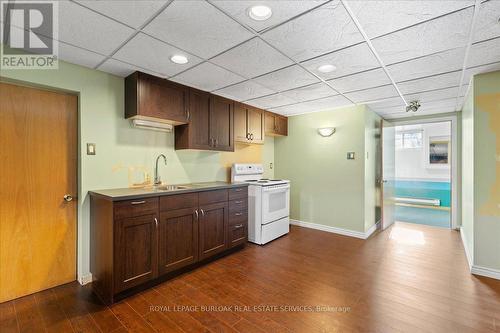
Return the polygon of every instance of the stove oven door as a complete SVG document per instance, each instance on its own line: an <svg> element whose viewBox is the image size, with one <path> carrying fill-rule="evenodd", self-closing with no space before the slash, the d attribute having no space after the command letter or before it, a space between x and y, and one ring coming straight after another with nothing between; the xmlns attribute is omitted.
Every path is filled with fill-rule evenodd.
<svg viewBox="0 0 500 333"><path fill-rule="evenodd" d="M266 224L289 216L290 184L281 184L279 185L263 186L262 191L262 224Z"/></svg>

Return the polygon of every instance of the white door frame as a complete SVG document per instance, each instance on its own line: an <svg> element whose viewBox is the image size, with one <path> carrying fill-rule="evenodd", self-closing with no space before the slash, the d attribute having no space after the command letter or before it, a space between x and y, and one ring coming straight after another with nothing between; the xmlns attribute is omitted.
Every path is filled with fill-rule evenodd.
<svg viewBox="0 0 500 333"><path fill-rule="evenodd" d="M456 115L442 116L437 115L436 117L422 118L414 120L411 119L407 120L399 120L391 122L396 126L414 124L421 124L441 122L450 121L451 123L451 229L457 229L460 227L458 224L457 214L459 206L458 199L458 155L457 157L458 149L458 141L457 117Z"/></svg>

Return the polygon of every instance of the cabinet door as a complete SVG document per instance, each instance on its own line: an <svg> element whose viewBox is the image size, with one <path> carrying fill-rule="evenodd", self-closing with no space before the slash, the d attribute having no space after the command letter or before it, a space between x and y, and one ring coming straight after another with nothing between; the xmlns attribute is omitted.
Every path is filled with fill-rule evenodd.
<svg viewBox="0 0 500 333"><path fill-rule="evenodd" d="M188 88L166 80L141 73L138 80L139 88L139 115L158 118L171 121L178 124L188 123Z"/></svg>
<svg viewBox="0 0 500 333"><path fill-rule="evenodd" d="M276 116L276 133L277 135L286 136L288 135L288 118L286 117L280 116Z"/></svg>
<svg viewBox="0 0 500 333"><path fill-rule="evenodd" d="M150 214L141 216L121 219L114 222L115 246L114 250L115 292L119 292L138 285L155 278L157 275L157 218L156 214Z"/></svg>
<svg viewBox="0 0 500 333"><path fill-rule="evenodd" d="M245 106L240 103L235 103L234 114L234 135L235 141L247 143L249 134L247 128L247 110Z"/></svg>
<svg viewBox="0 0 500 333"><path fill-rule="evenodd" d="M249 134L250 132L250 143L264 143L264 114L263 110L251 107L247 107L248 129Z"/></svg>
<svg viewBox="0 0 500 333"><path fill-rule="evenodd" d="M228 211L228 206L227 202L217 203L208 205L200 206L199 238L200 254L200 260L210 257L225 250L227 246Z"/></svg>
<svg viewBox="0 0 500 333"><path fill-rule="evenodd" d="M158 265L159 274L163 274L183 267L195 263L198 257L198 214L195 208L186 208L160 213L160 217L158 229Z"/></svg>
<svg viewBox="0 0 500 333"><path fill-rule="evenodd" d="M199 91L191 88L190 93L190 117L189 132L191 144L190 143L189 148L200 149L210 149L211 145L210 126L211 122L210 105L210 94L205 92Z"/></svg>
<svg viewBox="0 0 500 333"><path fill-rule="evenodd" d="M210 117L211 115L210 135L212 139L212 146L214 150L223 151L234 151L234 101L215 95L210 95L211 105L211 110Z"/></svg>
<svg viewBox="0 0 500 333"><path fill-rule="evenodd" d="M275 135L276 130L275 117L274 115L268 112L266 112L265 115L265 134L270 135Z"/></svg>

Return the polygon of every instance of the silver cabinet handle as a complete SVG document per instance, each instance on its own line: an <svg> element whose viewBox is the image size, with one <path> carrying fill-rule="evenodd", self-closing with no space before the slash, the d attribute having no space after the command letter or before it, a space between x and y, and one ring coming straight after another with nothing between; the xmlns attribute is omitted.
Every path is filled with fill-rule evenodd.
<svg viewBox="0 0 500 333"><path fill-rule="evenodd" d="M154 219L155 223L155 227L158 228L158 221L156 217Z"/></svg>
<svg viewBox="0 0 500 333"><path fill-rule="evenodd" d="M235 189L235 192L239 192L242 191L242 188L239 188Z"/></svg>
<svg viewBox="0 0 500 333"><path fill-rule="evenodd" d="M252 132L251 136L251 140L254 140L254 134Z"/></svg>
<svg viewBox="0 0 500 333"><path fill-rule="evenodd" d="M137 205L146 203L146 201L144 200L140 201L132 201L131 204L133 205Z"/></svg>
<svg viewBox="0 0 500 333"><path fill-rule="evenodd" d="M239 229L243 227L243 224L238 224L240 225L236 225L235 224L234 229Z"/></svg>
<svg viewBox="0 0 500 333"><path fill-rule="evenodd" d="M241 200L237 200L239 201L235 201L235 204L241 204L244 202Z"/></svg>
<svg viewBox="0 0 500 333"><path fill-rule="evenodd" d="M250 133L247 133L246 136L247 139L250 140Z"/></svg>
<svg viewBox="0 0 500 333"><path fill-rule="evenodd" d="M240 212L239 213L235 213L235 216L240 216L244 214Z"/></svg>
<svg viewBox="0 0 500 333"><path fill-rule="evenodd" d="M202 214L202 216L205 216L205 214L204 210L200 208L200 210Z"/></svg>
<svg viewBox="0 0 500 333"><path fill-rule="evenodd" d="M199 219L199 214L197 208L195 211L195 215L197 220Z"/></svg>
<svg viewBox="0 0 500 333"><path fill-rule="evenodd" d="M214 146L217 147L218 145L218 140L216 137L214 141Z"/></svg>
<svg viewBox="0 0 500 333"><path fill-rule="evenodd" d="M69 202L73 200L73 197L69 194L65 194L63 197L63 199L67 202Z"/></svg>

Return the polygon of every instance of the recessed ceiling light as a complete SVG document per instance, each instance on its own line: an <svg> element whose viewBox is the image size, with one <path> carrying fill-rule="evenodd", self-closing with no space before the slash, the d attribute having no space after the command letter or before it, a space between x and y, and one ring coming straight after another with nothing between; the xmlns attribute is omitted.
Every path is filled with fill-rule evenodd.
<svg viewBox="0 0 500 333"><path fill-rule="evenodd" d="M272 11L270 7L263 5L256 5L249 8L248 13L249 17L253 19L254 20L261 21L269 19L272 15Z"/></svg>
<svg viewBox="0 0 500 333"><path fill-rule="evenodd" d="M316 69L320 72L324 73L328 73L333 71L336 70L336 66L335 66L331 64L325 64L320 66Z"/></svg>
<svg viewBox="0 0 500 333"><path fill-rule="evenodd" d="M188 63L188 58L182 55L172 55L170 59L171 61L177 64L184 64Z"/></svg>

